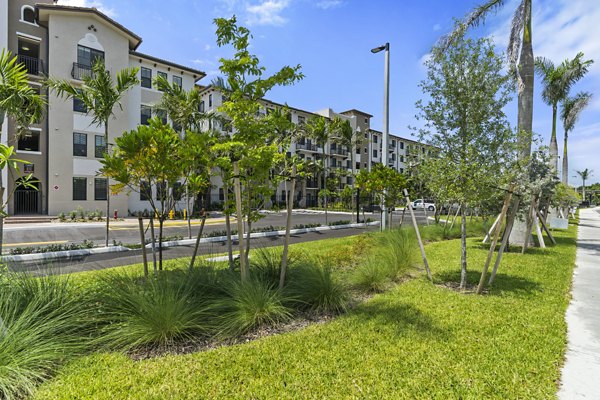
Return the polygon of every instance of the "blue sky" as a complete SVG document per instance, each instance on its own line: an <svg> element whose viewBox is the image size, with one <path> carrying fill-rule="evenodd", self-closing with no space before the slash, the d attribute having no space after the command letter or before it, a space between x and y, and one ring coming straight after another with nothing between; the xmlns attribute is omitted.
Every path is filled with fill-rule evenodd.
<svg viewBox="0 0 600 400"><path fill-rule="evenodd" d="M338 112L355 107L374 115L372 128L381 129L383 78L383 53L372 55L369 50L388 41L391 47L390 131L395 134L410 137L409 125L415 125L415 102L422 97L417 83L426 75L422 63L437 38L451 29L454 18L460 18L482 0L430 0L424 1L386 0L172 0L167 2L156 0L61 0L62 4L96 6L141 36L144 41L139 50L156 56L201 69L210 75L200 83L207 83L218 74L218 60L231 54L230 49L220 49L215 44L213 18L236 15L240 22L250 27L254 35L253 50L270 72L284 65L301 64L306 78L295 86L276 89L267 98L312 112L329 106ZM582 51L596 62L588 76L573 89L574 93L581 90L598 91L600 83L600 0L534 0L534 53L553 59L557 63ZM587 168L595 170L592 182L600 182L600 93L595 93L594 102L585 112L569 139L570 183L580 184L580 180L573 177L576 170ZM517 0L509 0L507 6L485 22L485 26L473 31L474 35L493 35L500 51L504 49L511 15L517 6ZM538 85L534 110L534 131L542 136L545 144L549 141L551 122L551 109L539 100L540 89ZM516 104L512 103L506 108L511 124L516 124ZM562 155L562 127L558 135L559 151Z"/></svg>

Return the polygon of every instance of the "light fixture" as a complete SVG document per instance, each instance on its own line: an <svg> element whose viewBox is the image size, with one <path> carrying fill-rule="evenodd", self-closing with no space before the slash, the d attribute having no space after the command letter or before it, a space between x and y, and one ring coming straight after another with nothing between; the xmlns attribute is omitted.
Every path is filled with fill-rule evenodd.
<svg viewBox="0 0 600 400"><path fill-rule="evenodd" d="M386 49L388 45L386 45L388 44L384 45L371 49L371 52L374 53L374 54L384 50L386 50Z"/></svg>
<svg viewBox="0 0 600 400"><path fill-rule="evenodd" d="M22 46L22 50L27 51L31 50L30 49L30 48L26 46Z"/></svg>

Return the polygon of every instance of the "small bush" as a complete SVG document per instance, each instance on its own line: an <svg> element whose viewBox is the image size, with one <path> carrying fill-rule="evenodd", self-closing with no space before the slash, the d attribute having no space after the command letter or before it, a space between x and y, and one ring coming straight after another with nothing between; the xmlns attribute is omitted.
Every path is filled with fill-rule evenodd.
<svg viewBox="0 0 600 400"><path fill-rule="evenodd" d="M288 291L292 297L306 308L319 312L341 312L346 310L350 296L347 286L339 279L334 275L333 268L328 263L322 264L306 263L293 268L290 272L290 282L288 287Z"/></svg>
<svg viewBox="0 0 600 400"><path fill-rule="evenodd" d="M128 350L139 347L166 347L172 345L175 341L189 339L199 334L206 334L211 330L210 318L206 303L201 301L194 294L193 287L185 274L164 275L144 281L132 276L121 274L108 274L103 277L104 290L100 291L103 320L107 324L103 327L101 341L111 348Z"/></svg>
<svg viewBox="0 0 600 400"><path fill-rule="evenodd" d="M274 287L278 286L281 266L282 254L282 248L276 247L257 248L250 260L251 268L251 272L254 277ZM293 251L288 251L288 262L287 266L288 270L294 267L294 265L299 261L300 255Z"/></svg>
<svg viewBox="0 0 600 400"><path fill-rule="evenodd" d="M337 221L329 222L328 225L331 226L348 225L352 223L350 220L339 220L341 221Z"/></svg>
<svg viewBox="0 0 600 400"><path fill-rule="evenodd" d="M372 258L369 258L362 264L357 267L351 274L350 279L351 284L358 289L367 292L383 292L388 288L391 282L390 275L391 275L389 267Z"/></svg>
<svg viewBox="0 0 600 400"><path fill-rule="evenodd" d="M382 263L387 269L390 279L397 280L406 274L410 269L415 267L419 261L419 248L414 231L407 229L388 230L381 236L378 244L374 249L378 258L378 262Z"/></svg>
<svg viewBox="0 0 600 400"><path fill-rule="evenodd" d="M227 295L223 299L216 301L216 309L219 314L219 332L220 336L233 337L246 333L264 325L271 325L289 320L292 316L291 309L284 305L287 301L283 294L272 286L256 278L252 278L243 283L234 277L225 282L224 289Z"/></svg>

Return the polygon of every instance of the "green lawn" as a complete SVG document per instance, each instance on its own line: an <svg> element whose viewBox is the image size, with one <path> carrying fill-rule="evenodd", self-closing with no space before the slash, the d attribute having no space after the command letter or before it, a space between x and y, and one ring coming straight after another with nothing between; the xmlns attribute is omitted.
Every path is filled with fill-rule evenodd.
<svg viewBox="0 0 600 400"><path fill-rule="evenodd" d="M37 399L170 399L375 398L547 399L555 397L566 340L565 310L568 304L572 270L574 266L576 227L572 226L569 231L556 233L558 245L545 250L534 249L525 255L506 253L493 290L486 295L461 294L428 282L424 277L411 280L362 304L349 313L329 323L310 326L303 330L266 338L249 343L181 356L169 356L136 362L119 353L98 353L73 361L52 380L42 386L37 394ZM459 240L430 243L426 248L436 283L458 279L460 253ZM476 283L487 252L480 239L469 239L470 283ZM347 238L301 245L310 252L332 252L341 257L350 249L352 240Z"/></svg>

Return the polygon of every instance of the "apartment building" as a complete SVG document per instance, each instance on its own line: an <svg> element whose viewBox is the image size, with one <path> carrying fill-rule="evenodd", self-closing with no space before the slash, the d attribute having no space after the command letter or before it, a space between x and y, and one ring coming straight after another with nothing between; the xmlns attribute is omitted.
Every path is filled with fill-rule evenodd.
<svg viewBox="0 0 600 400"><path fill-rule="evenodd" d="M53 1L0 0L0 47L9 49L27 69L31 86L43 90L40 82L46 76L67 80L81 86L83 77L90 74L94 61L101 58L114 77L117 71L129 67L138 67L140 84L128 92L122 100L122 108L115 107L115 118L109 122L109 147L123 133L147 122L152 115L152 108L160 99L161 93L153 87L153 78L160 75L187 90L194 88L197 81L205 76L204 72L137 51L143 39L96 9L55 5ZM7 120L2 128L2 141L15 146L19 158L27 161L23 173L32 174L37 181L38 190L28 190L19 185L20 177L10 176L5 170L3 178L9 192L16 189L8 207L9 214L45 214L54 215L81 207L85 210L104 210L107 193L107 180L99 175L100 160L107 145L104 141L104 126L94 125L83 104L77 101L66 101L52 94L40 93L47 95L47 111L43 121L29 128L28 134L17 137L14 126ZM137 193L111 196L112 209L125 216L131 210L150 209L148 201Z"/></svg>
<svg viewBox="0 0 600 400"><path fill-rule="evenodd" d="M331 121L337 117L348 120L357 137L362 139L351 149L341 146L330 140L325 146L325 164L329 171L341 170L340 187L334 189L343 189L344 186L353 184L351 173L357 173L362 169L370 170L374 164L386 162L383 153L383 133L370 127L372 115L363 111L352 109L338 113L330 108L312 112L288 106L293 124L302 124L312 117L321 116ZM396 135L390 134L388 138L388 146L387 165L402 173L406 172L410 166L416 162L421 155L429 151L428 147L416 141ZM299 182L296 191L296 204L300 207L315 206L318 202L318 192L325 186L322 177L313 177ZM323 148L307 138L301 138L287 149L290 154L296 154L302 159L309 160L321 160L323 156ZM207 112L217 112L223 101L223 94L214 86L202 87L198 87L202 94L201 110ZM212 182L213 188L210 198L213 202L220 202L224 201L223 185L220 177L214 177ZM261 113L265 114L278 107L284 107L284 105L265 99L262 103ZM283 182L275 191L273 199L285 199L285 189ZM231 128L227 127L226 133L232 134ZM354 152L354 157L350 157L350 152Z"/></svg>

